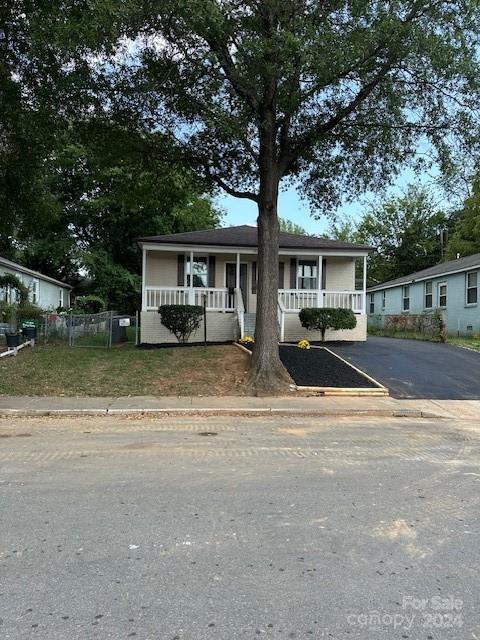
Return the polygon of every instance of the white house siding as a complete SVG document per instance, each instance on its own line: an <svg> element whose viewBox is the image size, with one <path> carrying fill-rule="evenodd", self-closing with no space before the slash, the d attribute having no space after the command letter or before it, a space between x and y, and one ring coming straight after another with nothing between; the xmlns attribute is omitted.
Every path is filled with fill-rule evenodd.
<svg viewBox="0 0 480 640"><path fill-rule="evenodd" d="M173 252L146 251L146 265L145 282L146 286L159 287L173 287L177 286L177 254Z"/></svg>
<svg viewBox="0 0 480 640"><path fill-rule="evenodd" d="M29 288L30 292L30 299L32 299L32 284L35 279L38 283L36 305L45 310L55 309L59 306L60 300L60 289L63 289L63 297L64 301L63 306L68 308L70 305L70 290L60 285L29 274L24 273L11 268L0 265L0 274L10 273L20 279L23 284Z"/></svg>
<svg viewBox="0 0 480 640"><path fill-rule="evenodd" d="M238 338L238 326L235 313L207 312L207 342L224 342L231 341ZM176 337L163 326L158 312L151 311L145 312L141 312L141 343L148 344L173 343L177 343ZM203 342L204 338L203 319L200 328L191 335L189 342Z"/></svg>
<svg viewBox="0 0 480 640"><path fill-rule="evenodd" d="M410 284L410 306L409 313L420 314L438 308L438 295L439 283L447 282L447 308L441 309L448 334L468 334L480 332L480 290L477 291L477 305L466 305L466 272L432 278L433 309L424 309L424 280ZM375 291L375 305L374 314L385 315L395 315L403 313L402 306L402 286L398 286L385 289L386 303L382 310L382 291ZM367 292L367 311L370 311L370 294ZM480 270L477 277L477 287L480 287Z"/></svg>
<svg viewBox="0 0 480 640"><path fill-rule="evenodd" d="M355 260L351 258L331 257L327 257L326 262L326 277L325 288L332 290L355 290Z"/></svg>
<svg viewBox="0 0 480 640"><path fill-rule="evenodd" d="M285 341L288 342L298 341L302 339L306 339L310 341L321 341L321 332L309 331L302 327L298 314L285 314ZM367 319L367 315L356 315L357 324L354 330L345 330L333 331L327 330L325 337L327 341L337 340L346 341L365 341L367 337L366 333Z"/></svg>

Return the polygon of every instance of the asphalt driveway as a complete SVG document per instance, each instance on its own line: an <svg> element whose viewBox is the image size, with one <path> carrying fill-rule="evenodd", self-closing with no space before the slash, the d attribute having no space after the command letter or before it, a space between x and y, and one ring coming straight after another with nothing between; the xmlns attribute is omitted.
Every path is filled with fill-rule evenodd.
<svg viewBox="0 0 480 640"><path fill-rule="evenodd" d="M391 396L395 398L422 398L447 400L480 399L480 353L451 345L412 340L378 337L369 337L366 343L353 343L343 344L337 343L330 348L345 359L351 362L389 388Z"/></svg>

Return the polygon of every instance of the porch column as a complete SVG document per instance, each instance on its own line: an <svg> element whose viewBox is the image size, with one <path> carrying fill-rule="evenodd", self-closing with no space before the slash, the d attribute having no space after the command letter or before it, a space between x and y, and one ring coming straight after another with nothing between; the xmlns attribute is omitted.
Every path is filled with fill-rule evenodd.
<svg viewBox="0 0 480 640"><path fill-rule="evenodd" d="M146 282L146 251L145 247L142 247L142 311L147 311L147 303Z"/></svg>
<svg viewBox="0 0 480 640"><path fill-rule="evenodd" d="M236 289L239 289L240 287L240 253L237 252L236 257Z"/></svg>
<svg viewBox="0 0 480 640"><path fill-rule="evenodd" d="M363 283L362 304L362 314L366 314L366 296L367 274L367 256L365 255L363 259Z"/></svg>
<svg viewBox="0 0 480 640"><path fill-rule="evenodd" d="M317 277L317 297L318 295L317 307L323 307L322 283L323 281L323 256L319 254L318 258Z"/></svg>
<svg viewBox="0 0 480 640"><path fill-rule="evenodd" d="M189 299L189 303L190 305L194 305L194 292L193 279L194 281L193 274L193 258L194 254L192 250L190 253L190 268L189 266L190 274L190 282Z"/></svg>

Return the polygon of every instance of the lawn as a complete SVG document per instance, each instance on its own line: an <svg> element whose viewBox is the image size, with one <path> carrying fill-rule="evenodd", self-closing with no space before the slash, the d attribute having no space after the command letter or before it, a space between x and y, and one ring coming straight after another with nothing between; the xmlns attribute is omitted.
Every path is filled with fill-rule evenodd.
<svg viewBox="0 0 480 640"><path fill-rule="evenodd" d="M480 351L480 336L463 337L453 337L449 336L447 340L450 343L459 346L464 347L475 350Z"/></svg>
<svg viewBox="0 0 480 640"><path fill-rule="evenodd" d="M16 358L11 357L0 360L0 395L26 395L41 396L52 395L81 396L168 395L244 395L248 356L232 345L157 349L147 350L139 349L130 344L124 344L111 349L73 348L66 346L37 346L33 349L24 348Z"/></svg>

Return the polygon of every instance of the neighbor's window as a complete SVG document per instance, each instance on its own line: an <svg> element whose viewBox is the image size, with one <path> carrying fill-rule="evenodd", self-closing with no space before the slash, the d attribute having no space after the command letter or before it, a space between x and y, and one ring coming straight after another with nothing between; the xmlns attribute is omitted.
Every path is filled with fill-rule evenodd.
<svg viewBox="0 0 480 640"><path fill-rule="evenodd" d="M478 275L476 271L474 272L470 272L466 274L466 304L476 304L478 297Z"/></svg>
<svg viewBox="0 0 480 640"><path fill-rule="evenodd" d="M386 290L383 290L382 293L382 310L384 310L386 305Z"/></svg>
<svg viewBox="0 0 480 640"><path fill-rule="evenodd" d="M371 292L370 297L369 312L370 314L374 314L375 312L375 294Z"/></svg>
<svg viewBox="0 0 480 640"><path fill-rule="evenodd" d="M429 309L433 307L433 285L432 281L426 281L424 284L424 307L425 309Z"/></svg>
<svg viewBox="0 0 480 640"><path fill-rule="evenodd" d="M317 289L317 261L299 260L297 267L297 289Z"/></svg>
<svg viewBox="0 0 480 640"><path fill-rule="evenodd" d="M402 287L402 310L407 312L410 308L410 286L406 285Z"/></svg>
<svg viewBox="0 0 480 640"><path fill-rule="evenodd" d="M64 290L61 288L59 288L59 296L58 300L59 302L58 307L64 307Z"/></svg>
<svg viewBox="0 0 480 640"><path fill-rule="evenodd" d="M207 257L202 257L194 256L193 263L193 287L208 287L208 262ZM190 280L192 272L190 261L190 257L188 257L186 267L186 282L187 286L190 286Z"/></svg>
<svg viewBox="0 0 480 640"><path fill-rule="evenodd" d="M438 289L439 307L441 307L445 308L447 305L447 284L448 283L444 282L438 285Z"/></svg>
<svg viewBox="0 0 480 640"><path fill-rule="evenodd" d="M39 291L39 280L37 279L33 279L30 286L31 298L32 303L34 304L38 303Z"/></svg>

